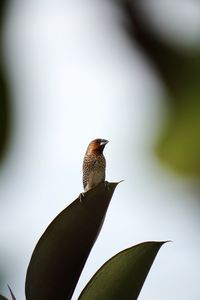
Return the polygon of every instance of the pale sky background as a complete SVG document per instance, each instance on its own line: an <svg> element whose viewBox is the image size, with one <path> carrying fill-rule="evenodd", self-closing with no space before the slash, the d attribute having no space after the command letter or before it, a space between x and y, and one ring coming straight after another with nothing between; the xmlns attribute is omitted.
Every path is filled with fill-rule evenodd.
<svg viewBox="0 0 200 300"><path fill-rule="evenodd" d="M89 0L82 1L40 0L13 1L8 12L5 34L5 56L7 60L12 84L12 134L8 153L0 172L0 268L5 274L5 281L0 293L10 298L6 283L11 286L15 295L18 300L24 299L24 285L26 270L33 250L42 233L55 216L82 192L81 172L83 156L89 141L97 137L107 138L110 142L104 151L107 161L107 181L116 181L126 179L116 189L102 230L88 260L72 300L76 300L80 292L91 277L104 262L119 251L138 243L150 240L173 240L161 248L142 290L139 299L146 300L200 300L199 276L200 264L199 254L200 250L200 217L199 195L188 183L163 169L153 155L151 148L167 111L163 86L151 64L142 54L138 46L133 47L121 28L120 23L123 17L111 1ZM199 36L200 14L198 1L155 1L144 1L149 8L142 7L151 14L155 13L159 18L151 17L154 22L159 22L161 32L168 32L171 41L189 46Z"/></svg>

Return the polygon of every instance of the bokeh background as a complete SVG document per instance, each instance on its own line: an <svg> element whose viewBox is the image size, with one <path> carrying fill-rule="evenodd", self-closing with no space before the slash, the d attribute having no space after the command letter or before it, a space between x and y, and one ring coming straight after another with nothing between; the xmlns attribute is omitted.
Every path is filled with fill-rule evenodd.
<svg viewBox="0 0 200 300"><path fill-rule="evenodd" d="M173 240L161 249L146 281L139 298L145 300L191 299L200 300L199 274L200 266L200 249L200 191L199 187L200 163L200 2L193 0L144 0L140 1L60 0L18 0L14 1L1 1L0 8L1 59L0 64L0 205L0 293L10 298L6 283L11 286L17 299L24 299L24 284L27 267L33 250L39 238L52 219L82 192L81 176L83 156L89 141L99 136L110 141L105 150L107 161L107 181L125 180L117 189L107 214L104 226L88 260L73 298L75 300L84 286L97 269L109 258L126 247L148 240Z"/></svg>

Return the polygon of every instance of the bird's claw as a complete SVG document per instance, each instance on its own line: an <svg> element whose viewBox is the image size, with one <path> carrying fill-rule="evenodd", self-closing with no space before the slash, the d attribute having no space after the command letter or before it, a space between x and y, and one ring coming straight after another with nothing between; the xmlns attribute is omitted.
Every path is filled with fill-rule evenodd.
<svg viewBox="0 0 200 300"><path fill-rule="evenodd" d="M109 191L110 188L109 183L108 181L104 181L105 189L106 187Z"/></svg>
<svg viewBox="0 0 200 300"><path fill-rule="evenodd" d="M80 193L79 198L80 202L83 202L83 197L84 199L85 195L84 192Z"/></svg>

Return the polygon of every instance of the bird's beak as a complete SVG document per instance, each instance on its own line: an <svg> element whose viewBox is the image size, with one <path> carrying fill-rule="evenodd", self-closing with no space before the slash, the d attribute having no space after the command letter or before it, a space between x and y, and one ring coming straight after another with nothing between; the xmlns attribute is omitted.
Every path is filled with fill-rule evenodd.
<svg viewBox="0 0 200 300"><path fill-rule="evenodd" d="M109 141L104 139L101 139L100 145L102 146L107 144Z"/></svg>

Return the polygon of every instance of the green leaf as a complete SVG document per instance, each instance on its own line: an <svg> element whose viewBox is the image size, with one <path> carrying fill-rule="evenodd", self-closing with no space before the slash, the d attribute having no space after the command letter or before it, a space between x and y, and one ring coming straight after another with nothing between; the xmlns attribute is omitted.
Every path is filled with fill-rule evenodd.
<svg viewBox="0 0 200 300"><path fill-rule="evenodd" d="M57 216L49 226L40 239L34 251L27 271L26 282L26 300L47 300L51 299L62 300L70 299L91 249L98 235L103 223L107 209L114 191L118 183L102 183L95 188L85 193L81 200L78 198L73 202Z"/></svg>
<svg viewBox="0 0 200 300"><path fill-rule="evenodd" d="M0 300L8 300L8 299L1 295L0 296Z"/></svg>
<svg viewBox="0 0 200 300"><path fill-rule="evenodd" d="M133 300L137 299L148 273L154 260L157 253L160 248L165 242L145 242L132 247L125 250L119 253L106 262L97 272L92 278L86 286L77 300L121 300Z"/></svg>

